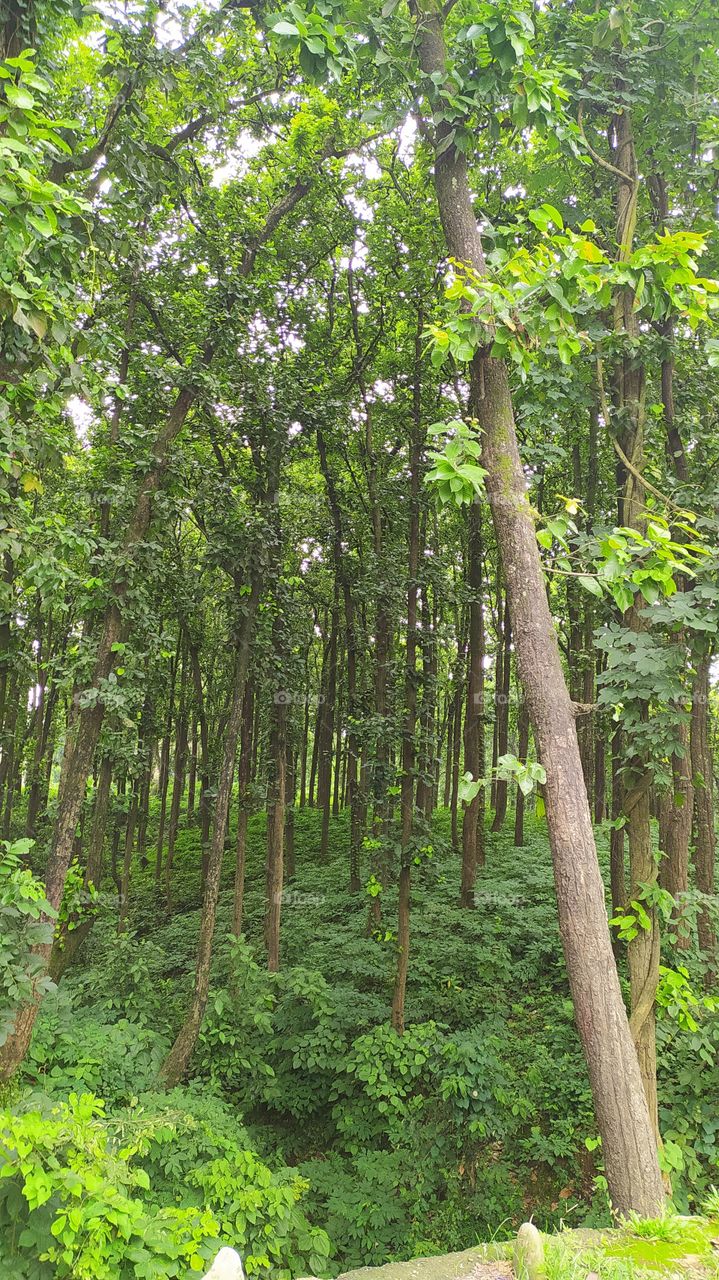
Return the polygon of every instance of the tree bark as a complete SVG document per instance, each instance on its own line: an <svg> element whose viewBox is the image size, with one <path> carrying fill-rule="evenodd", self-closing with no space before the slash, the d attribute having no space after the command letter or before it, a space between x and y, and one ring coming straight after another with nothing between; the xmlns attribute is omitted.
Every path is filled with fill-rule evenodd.
<svg viewBox="0 0 719 1280"><path fill-rule="evenodd" d="M210 970L229 804L234 775L237 744L240 729L255 618L260 594L259 581L254 578L249 597L243 597L244 608L239 625L233 673L231 702L219 773L207 870L205 878L193 992L186 1018L162 1067L161 1076L168 1088L173 1087L183 1079L196 1045L204 1015L209 990Z"/></svg>
<svg viewBox="0 0 719 1280"><path fill-rule="evenodd" d="M529 714L524 699L522 699L519 706L518 723L518 747L517 758L522 764L526 763L529 745L529 731L530 727ZM518 787L516 796L514 841L515 847L523 847L525 843L524 832L525 798L523 791Z"/></svg>
<svg viewBox="0 0 719 1280"><path fill-rule="evenodd" d="M186 696L187 674L187 656L185 651L182 656L179 704L175 728L175 747L173 777L173 786L168 828L168 844L165 865L165 907L168 914L172 911L172 876L174 864L174 851L178 832L182 797L184 789L187 746L187 715Z"/></svg>
<svg viewBox="0 0 719 1280"><path fill-rule="evenodd" d="M709 651L698 659L692 706L691 731L691 761L694 789L694 821L695 843L694 861L697 887L703 894L713 896L715 892L715 846L713 784L713 763L709 729L709 679L711 655ZM709 911L701 910L698 919L698 938L700 948L713 967L716 950L716 936Z"/></svg>
<svg viewBox="0 0 719 1280"><path fill-rule="evenodd" d="M280 967L280 939L284 870L284 831L285 825L287 713L286 703L274 701L271 709L270 752L271 777L268 795L265 930L265 941L267 953L267 965L269 972L278 972ZM276 624L276 650L283 651L278 628Z"/></svg>
<svg viewBox="0 0 719 1280"><path fill-rule="evenodd" d="M502 653L501 688L494 691L497 704L495 713L498 727L497 739L498 759L508 752L509 726L509 707L511 684L511 643L512 637L508 596L505 596L505 601L501 633ZM501 830L506 816L508 799L508 784L506 779L498 778L496 784L495 813L491 831L496 832Z"/></svg>
<svg viewBox="0 0 719 1280"><path fill-rule="evenodd" d="M613 957L589 807L584 783L574 718L545 589L534 524L517 443L507 368L481 348L472 361L472 395L483 434L483 464L487 472L487 493L502 559L515 637L519 672L546 775L545 798L562 937L576 1019L588 1066L611 1200L617 1212L657 1216L665 1201L655 1139ZM484 275L485 263L464 156L452 145L451 124L442 118L435 127L435 187L448 250L458 260ZM417 21L419 61L425 77L447 78L441 12L435 0L411 0Z"/></svg>
<svg viewBox="0 0 719 1280"><path fill-rule="evenodd" d="M254 692L249 682L245 690L240 741L240 757L238 771L238 809L237 818L235 872L233 902L233 918L232 931L234 936L240 938L243 928L247 833L249 810L248 788L250 780L251 764Z"/></svg>
<svg viewBox="0 0 719 1280"><path fill-rule="evenodd" d="M480 500L475 500L470 509L468 520L468 560L467 583L469 590L469 631L467 665L467 696L464 730L464 769L476 780L484 776L484 616L482 596L482 527ZM472 800L464 806L462 829L462 855L460 905L473 909L477 868L484 863L484 835L485 789L483 784Z"/></svg>
<svg viewBox="0 0 719 1280"><path fill-rule="evenodd" d="M391 1015L391 1025L400 1036L404 1033L406 988L409 963L410 937L410 902L416 766L417 684L418 616L420 541L420 509L421 457L423 443L421 397L421 347L423 320L421 308L418 312L415 348L412 423L410 433L410 499L408 529L407 599L404 688L404 718L401 755L400 803L401 813L400 838L400 864L398 893L397 957Z"/></svg>

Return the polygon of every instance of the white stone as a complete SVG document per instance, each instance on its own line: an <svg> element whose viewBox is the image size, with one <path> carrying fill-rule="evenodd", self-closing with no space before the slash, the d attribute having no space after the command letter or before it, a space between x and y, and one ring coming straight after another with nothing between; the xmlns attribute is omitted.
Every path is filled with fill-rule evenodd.
<svg viewBox="0 0 719 1280"><path fill-rule="evenodd" d="M533 1223L526 1222L519 1228L514 1247L514 1273L518 1280L543 1280L545 1263L544 1247L541 1235Z"/></svg>
<svg viewBox="0 0 719 1280"><path fill-rule="evenodd" d="M206 1273L204 1280L245 1280L241 1257L233 1248L223 1247L216 1257L210 1271Z"/></svg>

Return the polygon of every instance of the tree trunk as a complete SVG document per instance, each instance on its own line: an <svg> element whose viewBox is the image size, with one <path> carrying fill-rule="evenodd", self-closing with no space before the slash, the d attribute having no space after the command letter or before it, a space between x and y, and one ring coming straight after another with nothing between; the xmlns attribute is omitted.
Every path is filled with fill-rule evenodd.
<svg viewBox="0 0 719 1280"><path fill-rule="evenodd" d="M616 1211L654 1217L662 1211L665 1200L655 1139L614 962L573 713L546 594L534 523L517 443L507 371L503 363L479 349L472 362L472 400L483 431L483 464L487 472L486 487L506 579L519 671L546 775L545 799L556 886L560 927L576 1018L588 1066L611 1200ZM436 123L434 180L447 246L452 256L482 275L486 267L464 157L452 144L452 124L444 119ZM419 60L425 76L447 77L441 15L436 0L412 0L412 11L417 15Z"/></svg>
<svg viewBox="0 0 719 1280"><path fill-rule="evenodd" d="M190 737L190 749L188 777L186 820L188 826L194 825L195 815L195 798L197 774L198 752L198 736L197 719L193 714Z"/></svg>
<svg viewBox="0 0 719 1280"><path fill-rule="evenodd" d="M526 763L529 745L529 731L530 727L529 714L524 699L522 699L519 706L518 723L518 748L517 757L522 764ZM514 841L515 847L523 847L525 843L524 832L525 798L523 791L518 787L516 796Z"/></svg>
<svg viewBox="0 0 719 1280"><path fill-rule="evenodd" d="M118 934L125 932L127 927L127 919L129 904L129 897L132 859L138 806L138 780L135 779L126 823L123 865L121 880L120 909L118 924Z"/></svg>
<svg viewBox="0 0 719 1280"><path fill-rule="evenodd" d="M187 746L187 712L186 705L187 661L186 654L183 654L178 713L175 726L175 747L173 777L173 786L168 828L168 845L165 866L165 908L169 915L172 909L172 876L174 864L174 851L178 832L182 797L184 789Z"/></svg>
<svg viewBox="0 0 719 1280"><path fill-rule="evenodd" d="M102 757L94 798L91 828L84 881L85 889L101 885L104 844L108 819L113 767L111 756L106 754ZM85 939L91 931L93 920L72 921L75 927L71 929L64 926L56 930L49 965L49 975L57 984L71 964Z"/></svg>
<svg viewBox="0 0 719 1280"><path fill-rule="evenodd" d="M286 727L287 709L285 703L274 701L271 712L270 747L271 774L268 801L266 885L265 936L267 955L267 965L269 972L278 972L280 967L280 935L283 889L284 839L286 789Z"/></svg>
<svg viewBox="0 0 719 1280"><path fill-rule="evenodd" d="M691 725L691 763L694 786L694 817L695 847L694 858L697 888L704 894L713 896L715 892L715 844L713 790L713 763L709 729L709 678L711 655L707 653L699 658L694 686ZM715 931L709 911L700 910L698 921L698 935L700 948L713 966L716 949Z"/></svg>
<svg viewBox="0 0 719 1280"><path fill-rule="evenodd" d="M511 684L511 644L512 638L508 595L506 595L501 633L502 641L502 673L501 690L496 690L495 695L498 704L496 710L498 730L497 739L498 759L508 753L509 723L509 708ZM502 827L506 816L508 799L508 781L498 777L496 787L495 814L491 831L498 832Z"/></svg>
<svg viewBox="0 0 719 1280"><path fill-rule="evenodd" d="M337 685L339 606L336 581L335 596L331 613L329 636L326 654L326 671L323 675L324 696L319 708L318 721L318 769L317 806L322 811L320 846L320 856L323 861L327 859L331 805L331 783L335 708Z"/></svg>
<svg viewBox="0 0 719 1280"><path fill-rule="evenodd" d="M612 739L612 788L611 811L612 828L610 835L610 873L612 912L614 916L627 905L627 897L625 877L625 834L623 825L618 825L624 811L624 799L621 775L622 755L622 734L621 727L617 726Z"/></svg>
<svg viewBox="0 0 719 1280"><path fill-rule="evenodd" d="M169 782L170 757L172 728L174 712L174 697L177 668L177 656L171 662L169 691L168 696L168 709L165 733L161 745L158 783L160 807L157 836L155 869L154 873L155 883L159 887L162 875L167 804L167 797Z"/></svg>
<svg viewBox="0 0 719 1280"><path fill-rule="evenodd" d="M420 308L417 317L414 369L412 422L410 432L410 503L408 527L407 599L407 615L405 649L404 714L401 755L400 801L401 815L400 840L400 864L398 894L397 957L391 1015L391 1025L400 1036L404 1033L406 988L409 962L410 938L410 900L416 764L417 758L415 738L417 721L418 578L420 554L420 509L421 457L423 445L421 394L421 349L423 318Z"/></svg>
<svg viewBox="0 0 719 1280"><path fill-rule="evenodd" d="M686 721L679 718L677 724L679 752L673 754L671 762L673 785L660 796L660 849L663 855L659 868L659 879L662 886L676 899L687 892L689 885L689 849L692 829L693 795L692 771L690 753L690 728ZM674 911L674 920L677 927L677 945L681 949L689 948L691 941L688 926L681 924L684 910L680 901Z"/></svg>
<svg viewBox="0 0 719 1280"><path fill-rule="evenodd" d="M484 776L484 620L482 594L482 540L481 507L477 499L470 507L468 522L468 563L467 582L470 594L469 605L469 634L467 668L467 697L464 731L464 769L476 780ZM477 867L482 865L484 860L484 835L485 789L483 784L473 799L464 806L462 829L462 856L460 904L467 908L473 908Z"/></svg>
<svg viewBox="0 0 719 1280"><path fill-rule="evenodd" d="M347 784L350 813L350 892L360 892L360 851L364 822L364 790L360 773L360 743L356 725L360 713L357 684L358 646L356 615L351 573L346 554L342 510L333 476L329 465L324 433L318 425L317 432L317 444L321 471L324 477L333 525L333 557L335 573L340 582L343 597L345 633L348 734L347 741ZM303 747L301 806L304 782L306 751Z"/></svg>
<svg viewBox="0 0 719 1280"><path fill-rule="evenodd" d="M465 648L464 625L457 633L457 653L453 683L454 694L453 703L453 738L451 743L452 765L452 779L450 803L451 837L453 849L458 852L460 847L458 824L458 796L460 765L463 741L463 719Z"/></svg>
<svg viewBox="0 0 719 1280"><path fill-rule="evenodd" d="M238 805L236 839L236 850L233 907L232 933L237 938L241 937L243 926L247 831L249 811L248 787L250 782L254 699L253 689L248 682L245 690L240 741L240 757L238 771Z"/></svg>
<svg viewBox="0 0 719 1280"><path fill-rule="evenodd" d="M232 683L232 696L219 773L207 870L205 877L193 992L186 1018L162 1067L161 1076L168 1088L176 1086L185 1075L199 1035L208 996L211 960L229 804L234 776L237 743L240 730L254 624L260 594L259 583L255 577L249 597L243 597L243 611L239 625Z"/></svg>

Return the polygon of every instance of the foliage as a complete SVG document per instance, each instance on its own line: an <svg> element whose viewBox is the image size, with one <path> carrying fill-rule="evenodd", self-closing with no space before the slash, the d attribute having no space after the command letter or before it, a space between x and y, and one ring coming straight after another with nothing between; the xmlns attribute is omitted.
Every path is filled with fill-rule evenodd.
<svg viewBox="0 0 719 1280"><path fill-rule="evenodd" d="M0 1043L4 1042L13 1026L16 1015L22 1006L32 1000L36 993L42 994L51 989L52 984L46 975L42 961L32 949L52 941L54 912L45 898L43 884L22 861L33 843L28 840L19 840L12 843L3 840L0 862L0 1000Z"/></svg>

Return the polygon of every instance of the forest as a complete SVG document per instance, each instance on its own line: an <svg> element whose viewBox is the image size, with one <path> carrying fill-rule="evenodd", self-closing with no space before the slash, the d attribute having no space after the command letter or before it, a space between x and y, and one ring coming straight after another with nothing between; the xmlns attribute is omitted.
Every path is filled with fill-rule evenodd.
<svg viewBox="0 0 719 1280"><path fill-rule="evenodd" d="M710 0L147 0L0 0L0 1273L4 1280L190 1280L226 1245L240 1253L248 1280L297 1280L508 1240L526 1218L544 1229L654 1223L667 1240L681 1215L719 1215L719 976L715 777L719 747L719 12Z"/></svg>

